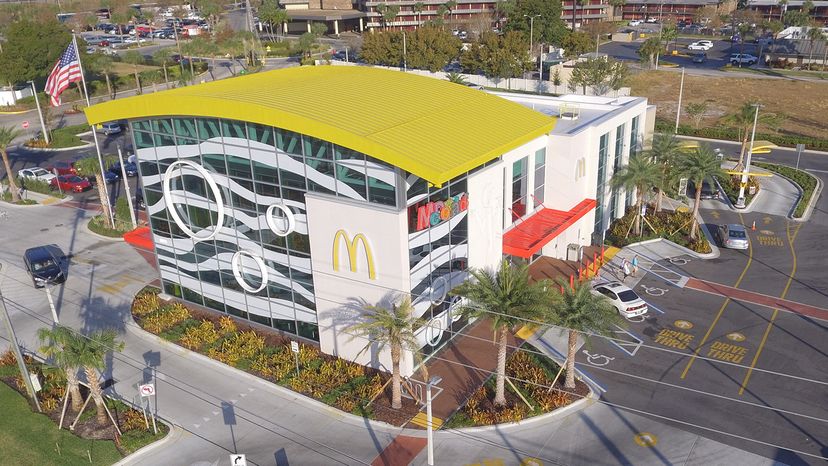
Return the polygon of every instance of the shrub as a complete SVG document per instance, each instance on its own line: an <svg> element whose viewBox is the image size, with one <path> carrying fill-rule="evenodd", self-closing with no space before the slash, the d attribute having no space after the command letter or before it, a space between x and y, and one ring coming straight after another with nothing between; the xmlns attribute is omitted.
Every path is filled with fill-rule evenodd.
<svg viewBox="0 0 828 466"><path fill-rule="evenodd" d="M222 316L219 321L220 331L222 335L232 334L237 331L237 327L235 321L231 317L227 316Z"/></svg>
<svg viewBox="0 0 828 466"><path fill-rule="evenodd" d="M153 333L160 333L171 328L189 318L191 318L191 314L187 308L179 303L166 306L154 314L148 315L142 322L145 329Z"/></svg>
<svg viewBox="0 0 828 466"><path fill-rule="evenodd" d="M3 352L0 356L0 366L11 366L16 365L17 361L14 352L10 348Z"/></svg>
<svg viewBox="0 0 828 466"><path fill-rule="evenodd" d="M43 411L48 413L54 411L58 408L59 402L57 398L51 397L45 397L40 400L40 406Z"/></svg>
<svg viewBox="0 0 828 466"><path fill-rule="evenodd" d="M208 320L204 320L197 326L191 327L186 330L179 343L187 348L196 350L202 348L203 346L212 344L219 339L219 334L216 330L214 324Z"/></svg>
<svg viewBox="0 0 828 466"><path fill-rule="evenodd" d="M117 230L128 230L132 228L132 219L127 198L124 196L120 196L117 200L115 206L115 225Z"/></svg>
<svg viewBox="0 0 828 466"><path fill-rule="evenodd" d="M138 430L142 430L146 428L146 424L142 413L136 410L132 409L127 409L124 413L123 419L120 425L123 431Z"/></svg>
<svg viewBox="0 0 828 466"><path fill-rule="evenodd" d="M756 140L766 140L781 146L794 147L800 143L805 144L808 149L817 150L828 150L828 139L817 138L794 134L757 133L755 137ZM687 125L679 125L678 134L698 137L736 141L741 142L738 129L731 127L719 125L714 127L707 127L697 128ZM655 125L655 132L672 133L675 129L675 124L662 119L657 119Z"/></svg>
<svg viewBox="0 0 828 466"><path fill-rule="evenodd" d="M136 298L133 303L133 307L132 311L135 316L142 317L158 310L161 306L161 301L158 297L157 293L151 292L141 292Z"/></svg>
<svg viewBox="0 0 828 466"><path fill-rule="evenodd" d="M260 353L253 361L251 365L251 370L257 372L266 378L276 381L283 379L296 368L293 355L289 348L283 346L280 350L272 354Z"/></svg>
<svg viewBox="0 0 828 466"><path fill-rule="evenodd" d="M226 364L235 366L241 359L245 359L255 361L257 356L264 348L265 343L264 338L260 336L253 331L248 331L235 334L228 338L224 339L218 347L213 347L208 350L208 355Z"/></svg>

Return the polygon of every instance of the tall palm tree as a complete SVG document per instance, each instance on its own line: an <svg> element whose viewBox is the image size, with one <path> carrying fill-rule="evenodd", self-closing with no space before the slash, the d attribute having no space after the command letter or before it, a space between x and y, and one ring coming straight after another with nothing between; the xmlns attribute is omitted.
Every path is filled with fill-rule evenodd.
<svg viewBox="0 0 828 466"><path fill-rule="evenodd" d="M139 74L138 65L142 65L144 63L144 59L143 55L139 52L135 50L130 50L125 53L123 57L123 61L133 65L134 79L135 79L136 89L137 94L142 94L142 89L141 82L139 78Z"/></svg>
<svg viewBox="0 0 828 466"><path fill-rule="evenodd" d="M390 347L392 367L392 409L398 409L402 408L401 395L401 386L400 363L403 349L407 349L412 352L417 360L421 360L418 343L415 334L426 322L413 316L414 308L410 296L406 295L398 304L394 304L390 310L384 307L371 305L364 307L368 313L364 315L365 321L350 325L346 331L351 332L351 338L362 337L369 339L365 346L359 353L362 354L374 345L378 346L381 351L386 345Z"/></svg>
<svg viewBox="0 0 828 466"><path fill-rule="evenodd" d="M169 86L169 79L167 65L172 55L172 52L170 48L160 48L154 52L152 56L153 60L156 64L161 64L163 69L165 84Z"/></svg>
<svg viewBox="0 0 828 466"><path fill-rule="evenodd" d="M96 406L98 423L102 425L106 423L106 411L98 372L104 370L106 365L105 356L111 351L121 351L124 346L124 342L116 342L116 332L111 330L104 330L78 339L76 348L78 361L86 376L92 398Z"/></svg>
<svg viewBox="0 0 828 466"><path fill-rule="evenodd" d="M78 347L77 338L83 338L67 327L61 326L56 326L52 329L42 328L38 330L37 335L42 345L40 350L47 358L51 358L56 366L63 370L66 376L68 392L72 410L76 412L80 411L83 401L79 388L77 372L80 366L76 352L72 350Z"/></svg>
<svg viewBox="0 0 828 466"><path fill-rule="evenodd" d="M484 270L474 269L470 270L472 278L452 290L452 294L466 298L469 303L461 307L459 311L466 317L486 317L491 321L498 347L497 357L495 405L505 405L505 370L508 333L515 331L517 326L523 324L528 320L541 320L548 308L549 295L546 290L547 286L546 282L530 283L527 264L512 265L504 259L498 270Z"/></svg>
<svg viewBox="0 0 828 466"><path fill-rule="evenodd" d="M623 320L615 308L605 296L593 294L590 289L590 283L576 281L573 288L568 281L559 278L558 283L564 291L557 298L552 300L548 320L555 325L568 329L568 338L565 387L569 389L575 388L575 366L576 350L578 333L593 333L601 335L609 335L613 326L622 324Z"/></svg>
<svg viewBox="0 0 828 466"><path fill-rule="evenodd" d="M809 70L811 65L813 57L813 52L814 46L817 41L823 40L823 34L820 26L815 23L808 28L806 35L809 42L809 58L808 62Z"/></svg>
<svg viewBox="0 0 828 466"><path fill-rule="evenodd" d="M756 106L759 102L745 102L735 113L728 115L724 118L724 122L736 126L739 130L742 137L739 159L735 170L741 170L747 150L752 127L756 116ZM774 114L764 112L759 114L757 124L771 124L777 121L778 116Z"/></svg>
<svg viewBox="0 0 828 466"><path fill-rule="evenodd" d="M779 0L778 3L780 9L779 14L779 22L783 21L783 16L786 10L786 7L788 3L788 0Z"/></svg>
<svg viewBox="0 0 828 466"><path fill-rule="evenodd" d="M655 208L656 212L660 212L662 208L662 203L664 191L673 180L674 168L676 160L680 153L680 145L678 140L673 134L665 133L658 133L654 135L649 151L646 153L658 167L660 173L656 183L657 193L656 206Z"/></svg>
<svg viewBox="0 0 828 466"><path fill-rule="evenodd" d="M653 188L658 186L658 181L660 177L660 169L646 153L637 153L630 156L628 164L622 167L618 172L613 175L611 183L614 190L622 187L628 190L635 190L636 200L634 227L634 235L641 235L641 207L643 203L645 195Z"/></svg>
<svg viewBox="0 0 828 466"><path fill-rule="evenodd" d="M694 183L696 189L693 210L693 221L689 238L693 239L697 238L698 222L697 218L700 204L702 187L704 180L716 177L724 179L727 175L721 168L721 163L712 149L706 145L702 145L697 150L686 152L679 159L677 165L677 170L683 176Z"/></svg>
<svg viewBox="0 0 828 466"><path fill-rule="evenodd" d="M455 0L449 0L445 2L445 5L448 11L450 17L450 21L453 21L453 12L457 5L457 1Z"/></svg>
<svg viewBox="0 0 828 466"><path fill-rule="evenodd" d="M16 182L15 177L12 171L8 156L7 149L11 143L21 132L14 127L0 126L0 152L8 180L13 202L18 202L20 198Z"/></svg>
<svg viewBox="0 0 828 466"><path fill-rule="evenodd" d="M114 228L114 222L110 215L110 201L107 192L105 179L101 171L101 167L98 158L93 156L82 159L75 162L75 166L79 173L84 176L94 176L106 224L108 228ZM103 165L105 169L115 163L116 156L102 156Z"/></svg>
<svg viewBox="0 0 828 466"><path fill-rule="evenodd" d="M415 2L412 8L412 11L417 14L417 23L418 23L417 27L421 26L421 14L423 10L424 12L424 2L420 1L416 2Z"/></svg>

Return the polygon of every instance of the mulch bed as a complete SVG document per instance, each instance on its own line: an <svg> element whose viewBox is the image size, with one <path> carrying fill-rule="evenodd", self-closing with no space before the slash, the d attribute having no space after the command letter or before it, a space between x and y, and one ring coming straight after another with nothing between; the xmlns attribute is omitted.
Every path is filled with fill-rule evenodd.
<svg viewBox="0 0 828 466"><path fill-rule="evenodd" d="M391 408L392 394L392 389L390 383L381 395L377 397L370 406L373 410L373 419L384 422L399 427L405 426L421 409L420 405L414 400L403 396L402 401L402 407L398 410ZM417 426L411 425L406 427L418 428Z"/></svg>

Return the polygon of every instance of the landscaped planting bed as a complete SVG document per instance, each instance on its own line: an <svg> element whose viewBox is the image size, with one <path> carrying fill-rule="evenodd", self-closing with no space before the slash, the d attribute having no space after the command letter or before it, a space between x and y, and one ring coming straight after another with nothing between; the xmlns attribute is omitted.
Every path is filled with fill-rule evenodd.
<svg viewBox="0 0 828 466"><path fill-rule="evenodd" d="M629 244L656 238L663 238L700 253L708 253L712 251L709 243L701 230L700 225L696 240L691 240L689 236L692 217L692 212L669 211L654 212L653 206L648 206L646 219L649 224L642 222L642 235L634 235L630 227L635 217L635 209L631 209L621 218L613 222L607 234L607 243L617 247L623 247Z"/></svg>

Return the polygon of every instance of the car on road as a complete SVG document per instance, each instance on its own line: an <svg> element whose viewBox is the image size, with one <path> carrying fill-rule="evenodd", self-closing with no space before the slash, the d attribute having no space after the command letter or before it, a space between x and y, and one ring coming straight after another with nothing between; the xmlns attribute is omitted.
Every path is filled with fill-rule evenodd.
<svg viewBox="0 0 828 466"><path fill-rule="evenodd" d="M707 51L713 48L714 46L713 42L709 40L699 40L688 45L688 50L699 51Z"/></svg>
<svg viewBox="0 0 828 466"><path fill-rule="evenodd" d="M719 193L718 186L713 179L710 178L703 180L700 199L719 199ZM688 180L686 195L690 198L695 198L696 190L695 184L692 180Z"/></svg>
<svg viewBox="0 0 828 466"><path fill-rule="evenodd" d="M658 23L658 19L654 17L649 17L651 18L647 18L645 22L648 23L655 24L653 23Z"/></svg>
<svg viewBox="0 0 828 466"><path fill-rule="evenodd" d="M734 66L739 65L743 65L752 66L758 62L758 57L748 54L737 54L739 53L730 55L729 62Z"/></svg>
<svg viewBox="0 0 828 466"><path fill-rule="evenodd" d="M119 123L111 122L101 124L101 132L108 136L114 134L122 132L122 128Z"/></svg>
<svg viewBox="0 0 828 466"><path fill-rule="evenodd" d="M59 264L60 258L55 256L50 248L46 246L40 246L28 249L24 253L24 263L27 271L31 277L35 288L41 288L50 283L61 283L65 281L65 275Z"/></svg>
<svg viewBox="0 0 828 466"><path fill-rule="evenodd" d="M725 248L745 250L749 248L749 239L747 235L745 226L740 224L726 224L724 225L720 225L717 230L717 234L720 245Z"/></svg>
<svg viewBox="0 0 828 466"><path fill-rule="evenodd" d="M648 311L647 303L642 300L632 289L620 282L609 282L598 284L593 287L593 293L607 297L612 304L624 318L629 318L645 315Z"/></svg>
<svg viewBox="0 0 828 466"><path fill-rule="evenodd" d="M59 176L64 175L77 175L78 173L75 167L73 162L65 161L56 161L50 165L49 170L50 172L55 173Z"/></svg>
<svg viewBox="0 0 828 466"><path fill-rule="evenodd" d="M628 25L633 27L638 26L642 24L642 21L640 20L631 20L628 24Z"/></svg>
<svg viewBox="0 0 828 466"><path fill-rule="evenodd" d="M699 63L699 64L703 63L707 60L707 56L705 52L696 52L698 53L694 53L691 57L691 61L694 63Z"/></svg>
<svg viewBox="0 0 828 466"><path fill-rule="evenodd" d="M114 172L108 169L103 176L106 184L110 184L114 183L120 179L120 172ZM89 184L93 186L96 184L97 180L95 176L88 177Z"/></svg>
<svg viewBox="0 0 828 466"><path fill-rule="evenodd" d="M52 179L57 178L54 174L43 168L37 167L33 167L31 168L23 169L18 171L18 176L24 179L41 181L45 182L50 183Z"/></svg>
<svg viewBox="0 0 828 466"><path fill-rule="evenodd" d="M81 192L91 189L91 184L87 179L74 175L61 175L51 181L51 185L54 189L58 189L62 191Z"/></svg>
<svg viewBox="0 0 828 466"><path fill-rule="evenodd" d="M132 177L137 176L138 172L137 165L132 162L124 162L124 171L128 177ZM110 172L114 173L120 177L122 175L122 171L120 162L115 162L109 169Z"/></svg>

